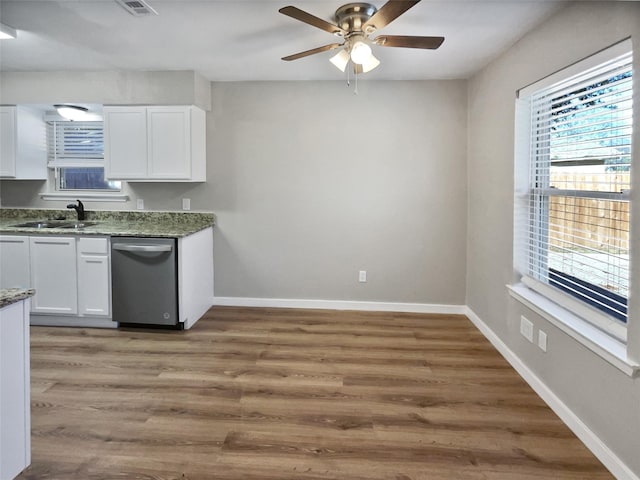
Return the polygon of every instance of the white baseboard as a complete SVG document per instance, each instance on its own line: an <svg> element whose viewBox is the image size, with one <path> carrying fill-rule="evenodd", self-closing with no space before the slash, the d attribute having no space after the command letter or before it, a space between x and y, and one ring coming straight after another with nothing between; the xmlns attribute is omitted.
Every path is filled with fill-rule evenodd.
<svg viewBox="0 0 640 480"><path fill-rule="evenodd" d="M525 365L522 361L470 308L466 307L465 314L511 365L560 418L618 480L640 480L638 476L566 405L534 372Z"/></svg>
<svg viewBox="0 0 640 480"><path fill-rule="evenodd" d="M343 310L378 311L391 312L418 313L451 314L457 314L464 315L468 308L464 305L452 305L409 303L352 301L329 300L295 299L254 298L240 297L214 297L214 305L221 306L256 307L291 308L316 309Z"/></svg>
<svg viewBox="0 0 640 480"><path fill-rule="evenodd" d="M32 314L30 316L30 325L35 326L51 326L74 327L101 328L118 328L118 323L109 318L94 318L90 317L68 316L44 315Z"/></svg>

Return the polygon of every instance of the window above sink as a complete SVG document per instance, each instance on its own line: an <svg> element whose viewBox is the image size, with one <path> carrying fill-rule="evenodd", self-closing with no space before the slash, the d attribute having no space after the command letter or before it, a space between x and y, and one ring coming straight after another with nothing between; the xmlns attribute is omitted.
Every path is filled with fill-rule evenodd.
<svg viewBox="0 0 640 480"><path fill-rule="evenodd" d="M102 105L93 105L81 104L83 116L81 119L71 120L62 117L54 111L48 111L43 118L46 122L48 167L54 169L55 177L55 191L87 191L120 192L122 186L120 181L106 180L104 173L104 132L102 112Z"/></svg>

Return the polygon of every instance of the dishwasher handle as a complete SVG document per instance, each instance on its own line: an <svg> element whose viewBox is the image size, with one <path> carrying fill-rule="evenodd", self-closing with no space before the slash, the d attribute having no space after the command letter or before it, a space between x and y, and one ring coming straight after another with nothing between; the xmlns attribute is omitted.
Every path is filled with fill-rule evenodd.
<svg viewBox="0 0 640 480"><path fill-rule="evenodd" d="M133 252L171 252L173 247L170 245L146 245L128 244L119 243L111 245L114 250Z"/></svg>

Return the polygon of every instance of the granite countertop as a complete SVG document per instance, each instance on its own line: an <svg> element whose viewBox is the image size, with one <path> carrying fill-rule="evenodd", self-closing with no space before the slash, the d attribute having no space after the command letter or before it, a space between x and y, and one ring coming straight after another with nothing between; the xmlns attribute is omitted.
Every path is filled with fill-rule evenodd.
<svg viewBox="0 0 640 480"><path fill-rule="evenodd" d="M94 235L179 238L190 235L215 224L215 215L210 213L152 212L87 211L84 222L95 222L97 223L80 229L70 228L40 228L20 227L15 225L31 221L42 220L57 220L63 218L72 223L76 220L75 213L63 210L3 209L0 213L0 234L76 235L89 236Z"/></svg>
<svg viewBox="0 0 640 480"><path fill-rule="evenodd" d="M17 288L12 288L10 289L0 289L0 308L7 306L35 295L35 289Z"/></svg>

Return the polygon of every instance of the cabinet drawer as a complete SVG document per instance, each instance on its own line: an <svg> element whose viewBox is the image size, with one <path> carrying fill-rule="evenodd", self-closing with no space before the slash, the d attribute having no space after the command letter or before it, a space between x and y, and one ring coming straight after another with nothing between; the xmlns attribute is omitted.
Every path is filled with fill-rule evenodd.
<svg viewBox="0 0 640 480"><path fill-rule="evenodd" d="M78 249L79 253L84 254L107 254L109 246L107 238L79 238L78 243Z"/></svg>

